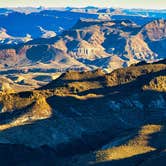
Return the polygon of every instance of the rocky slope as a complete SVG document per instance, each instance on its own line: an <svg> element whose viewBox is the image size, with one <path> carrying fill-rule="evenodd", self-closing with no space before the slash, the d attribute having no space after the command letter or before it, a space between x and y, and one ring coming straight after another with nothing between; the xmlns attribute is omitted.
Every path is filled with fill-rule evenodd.
<svg viewBox="0 0 166 166"><path fill-rule="evenodd" d="M1 28L0 31L0 44L3 45L7 44L8 45L13 44L14 45L15 44L24 43L29 41L32 40L31 35L27 34L26 35L25 37L14 37L10 35L7 34L7 30L3 28Z"/></svg>
<svg viewBox="0 0 166 166"><path fill-rule="evenodd" d="M165 112L166 104L165 88L166 66L165 61L161 61L153 64L139 63L123 69L119 69L107 74L100 69L92 71L77 72L75 71L69 71L63 74L58 78L45 86L33 91L17 93L7 92L2 92L0 97L1 109L0 117L1 121L0 128L0 146L9 148L9 146L11 151L17 151L24 150L21 157L23 159L18 161L17 156L12 156L9 161L18 165L29 164L43 165L48 161L48 165L68 165L72 166L81 165L105 165L109 164L120 165L130 162L132 166L150 164L157 161L159 157L162 164L164 161L166 143L164 138L165 134L165 122L166 116ZM43 163L38 159L38 155L43 156ZM43 153L50 154L47 159ZM34 156L28 156L29 150ZM0 153L5 154L5 148ZM32 163L27 163L27 157ZM7 162L1 158L1 162Z"/></svg>

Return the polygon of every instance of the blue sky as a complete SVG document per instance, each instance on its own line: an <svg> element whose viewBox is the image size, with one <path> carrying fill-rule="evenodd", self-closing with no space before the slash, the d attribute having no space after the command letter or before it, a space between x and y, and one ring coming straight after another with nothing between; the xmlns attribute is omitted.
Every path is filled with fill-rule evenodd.
<svg viewBox="0 0 166 166"><path fill-rule="evenodd" d="M21 7L27 6L31 6L36 7L40 6L51 7L64 7L69 6L80 7L91 6L108 7L112 7L131 8L139 8L158 9L166 9L166 0L0 0L0 7L10 7L23 6Z"/></svg>

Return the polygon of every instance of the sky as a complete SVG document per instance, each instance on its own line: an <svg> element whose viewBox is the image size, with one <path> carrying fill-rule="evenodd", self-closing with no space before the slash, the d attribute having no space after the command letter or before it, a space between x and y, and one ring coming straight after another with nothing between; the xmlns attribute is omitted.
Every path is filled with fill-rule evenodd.
<svg viewBox="0 0 166 166"><path fill-rule="evenodd" d="M166 0L0 0L0 7L23 7L27 6L36 7L42 6L47 7L64 7L68 6L73 7L81 7L90 6L105 7L130 8L137 8L156 9L166 9Z"/></svg>

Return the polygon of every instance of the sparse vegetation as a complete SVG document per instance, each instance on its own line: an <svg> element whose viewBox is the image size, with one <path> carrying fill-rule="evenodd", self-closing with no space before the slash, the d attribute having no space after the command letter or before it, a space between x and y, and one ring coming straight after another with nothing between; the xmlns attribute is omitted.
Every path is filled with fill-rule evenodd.
<svg viewBox="0 0 166 166"><path fill-rule="evenodd" d="M159 76L155 78L150 81L148 85L144 85L143 89L146 90L153 90L161 92L166 92L166 76Z"/></svg>
<svg viewBox="0 0 166 166"><path fill-rule="evenodd" d="M149 145L149 140L152 134L159 132L162 128L162 126L158 125L145 125L147 126L143 126L142 128L134 138L128 140L127 143L120 145L116 147L116 146L109 149L99 151L96 153L97 161L98 162L114 160L117 160L134 156L140 154L144 154L148 152L156 150L156 148Z"/></svg>

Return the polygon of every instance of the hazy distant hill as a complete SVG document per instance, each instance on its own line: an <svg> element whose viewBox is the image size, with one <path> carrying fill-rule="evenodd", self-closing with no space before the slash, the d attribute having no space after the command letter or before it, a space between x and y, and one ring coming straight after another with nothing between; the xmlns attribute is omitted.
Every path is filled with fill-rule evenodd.
<svg viewBox="0 0 166 166"><path fill-rule="evenodd" d="M150 10L142 9L124 9L122 10L125 14L130 15L138 15L148 17L158 18L162 18L165 19L166 17L166 10L152 10L148 9Z"/></svg>

